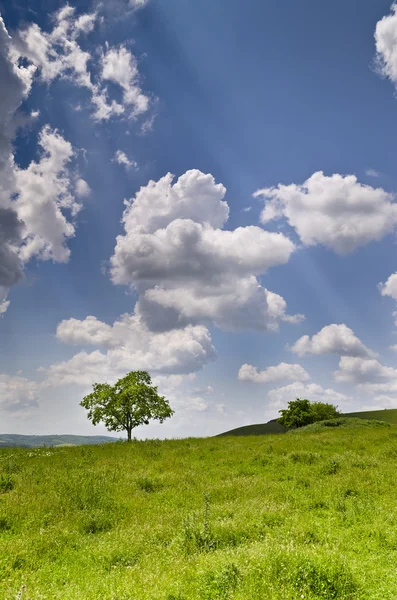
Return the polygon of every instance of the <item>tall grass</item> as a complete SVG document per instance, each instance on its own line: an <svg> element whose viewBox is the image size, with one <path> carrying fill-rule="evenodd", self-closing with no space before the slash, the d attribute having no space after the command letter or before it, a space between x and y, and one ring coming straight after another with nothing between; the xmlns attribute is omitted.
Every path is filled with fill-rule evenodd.
<svg viewBox="0 0 397 600"><path fill-rule="evenodd" d="M397 506L396 497L397 427L374 426L322 428L278 436L196 439L118 443L101 446L28 450L14 449L0 451L0 598L7 600L158 600L355 599L384 600L397 598Z"/></svg>

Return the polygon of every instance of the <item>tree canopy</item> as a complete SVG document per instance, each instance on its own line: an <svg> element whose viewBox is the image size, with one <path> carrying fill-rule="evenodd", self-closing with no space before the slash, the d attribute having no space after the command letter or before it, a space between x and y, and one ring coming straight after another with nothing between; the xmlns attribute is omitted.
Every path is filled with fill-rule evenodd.
<svg viewBox="0 0 397 600"><path fill-rule="evenodd" d="M165 397L158 395L157 387L153 385L150 375L145 371L131 371L125 377L120 379L112 386L106 383L93 383L93 392L84 397L80 404L88 411L88 417L95 426L102 422L109 431L127 431L127 441L131 441L132 430L140 425L147 424L152 420L156 420L161 423L167 418L171 417L174 413Z"/></svg>
<svg viewBox="0 0 397 600"><path fill-rule="evenodd" d="M338 417L340 413L334 405L326 403L316 402L311 403L308 399L298 399L288 402L288 408L279 411L282 415L278 420L278 422L288 429L298 428L319 421L327 420Z"/></svg>

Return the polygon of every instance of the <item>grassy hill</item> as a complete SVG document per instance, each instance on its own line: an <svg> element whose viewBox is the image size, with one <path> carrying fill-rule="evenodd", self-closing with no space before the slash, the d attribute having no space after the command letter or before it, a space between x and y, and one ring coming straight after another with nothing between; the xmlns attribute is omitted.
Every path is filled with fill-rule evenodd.
<svg viewBox="0 0 397 600"><path fill-rule="evenodd" d="M220 434L216 437L231 436L262 435L284 433L288 430L285 427L278 423L276 419L275 419L263 424L258 424L243 426Z"/></svg>
<svg viewBox="0 0 397 600"><path fill-rule="evenodd" d="M106 436L87 436L65 435L47 435L43 436L29 435L5 434L0 434L0 447L21 447L30 448L48 446L77 445L96 444L114 442L118 439Z"/></svg>
<svg viewBox="0 0 397 600"><path fill-rule="evenodd" d="M227 436L265 435L275 433L284 433L288 430L281 425L277 423L277 420L272 420L263 424L255 424L237 428L218 435L217 437ZM388 410L367 411L352 413L347 413L343 416L354 418L368 419L372 419L384 421L397 425L397 409L386 409Z"/></svg>
<svg viewBox="0 0 397 600"><path fill-rule="evenodd" d="M270 600L327 599L383 600L397 598L397 505L395 499L395 474L397 466L397 427L389 423L356 419L341 419L338 427L318 424L283 435L133 442L126 444L28 449L14 448L0 450L0 598L7 600L255 600L263 597Z"/></svg>

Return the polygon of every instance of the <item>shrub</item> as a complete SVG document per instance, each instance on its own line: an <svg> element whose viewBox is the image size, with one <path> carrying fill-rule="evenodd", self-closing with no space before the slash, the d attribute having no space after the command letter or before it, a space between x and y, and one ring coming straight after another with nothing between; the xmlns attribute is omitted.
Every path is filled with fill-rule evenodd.
<svg viewBox="0 0 397 600"><path fill-rule="evenodd" d="M288 429L294 429L306 426L319 421L324 421L338 417L340 414L336 407L330 404L319 402L312 403L306 399L298 399L288 402L288 408L279 411L282 415L278 420L279 423Z"/></svg>

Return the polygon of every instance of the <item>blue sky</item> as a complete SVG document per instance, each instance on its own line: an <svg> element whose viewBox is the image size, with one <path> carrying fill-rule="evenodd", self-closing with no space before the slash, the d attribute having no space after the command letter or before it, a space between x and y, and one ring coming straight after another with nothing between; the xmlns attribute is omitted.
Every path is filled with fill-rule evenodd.
<svg viewBox="0 0 397 600"><path fill-rule="evenodd" d="M397 15L384 0L320 3L316 1L183 2L179 0L120 0L105 3L17 2L2 1L0 9L4 23L0 38L0 82L3 98L0 120L0 430L15 433L104 433L90 425L79 402L94 381L112 380L135 368L148 368L175 409L175 417L163 426L151 425L138 431L138 436L210 435L243 423L266 421L296 395L331 401L345 410L397 407L396 325L397 275L395 252L397 174L395 170L397 129Z"/></svg>

